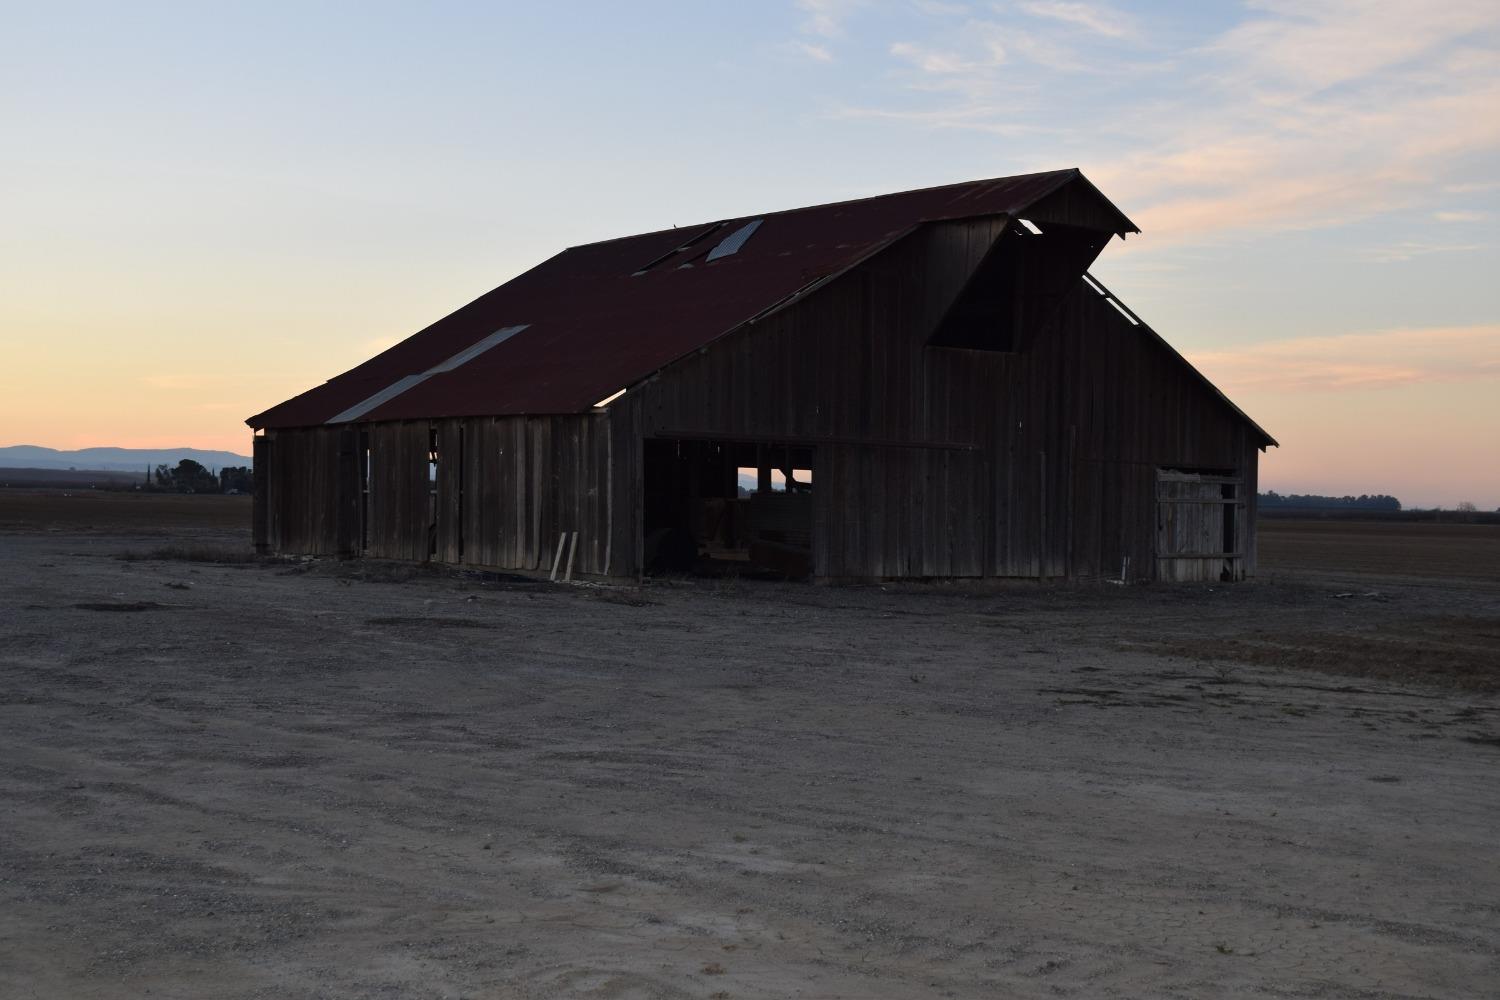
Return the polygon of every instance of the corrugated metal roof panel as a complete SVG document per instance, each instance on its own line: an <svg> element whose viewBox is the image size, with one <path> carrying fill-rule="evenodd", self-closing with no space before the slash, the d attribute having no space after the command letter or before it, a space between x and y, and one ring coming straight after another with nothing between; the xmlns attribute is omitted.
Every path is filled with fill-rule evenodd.
<svg viewBox="0 0 1500 1000"><path fill-rule="evenodd" d="M707 256L706 262L712 262L721 258L737 253L760 226L764 220L757 219L741 227L722 240Z"/></svg>
<svg viewBox="0 0 1500 1000"><path fill-rule="evenodd" d="M641 379L782 303L799 291L864 259L924 222L997 214L1014 214L1076 180L1093 190L1075 169L946 186L651 233L571 248L535 267L352 370L247 420L254 428L320 425L359 406L361 419L388 420L436 417L586 412L597 401ZM683 263L706 251L707 237L720 230L735 233L758 221L753 239L709 267L658 266L683 247ZM511 337L450 370L441 364L474 347L504 324L528 326L525 336ZM379 393L417 372L428 377L364 409ZM1104 200L1121 233L1137 229Z"/></svg>
<svg viewBox="0 0 1500 1000"><path fill-rule="evenodd" d="M497 346L528 327L526 323L502 328L429 370L428 375L451 371L467 363L486 351Z"/></svg>
<svg viewBox="0 0 1500 1000"><path fill-rule="evenodd" d="M357 420L435 375L453 371L525 329L526 324L502 328L424 372L403 376L395 382L360 402L329 418L328 424L348 423Z"/></svg>
<svg viewBox="0 0 1500 1000"><path fill-rule="evenodd" d="M429 376L425 373L401 377L397 381L328 419L327 424L336 424L356 421L371 411L425 380Z"/></svg>

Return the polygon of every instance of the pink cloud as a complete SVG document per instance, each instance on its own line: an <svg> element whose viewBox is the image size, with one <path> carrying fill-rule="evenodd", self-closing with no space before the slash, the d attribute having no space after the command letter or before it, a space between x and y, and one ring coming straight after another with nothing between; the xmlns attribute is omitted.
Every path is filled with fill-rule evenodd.
<svg viewBox="0 0 1500 1000"><path fill-rule="evenodd" d="M1452 382L1500 379L1500 323L1469 326L1406 329L1271 341L1233 350L1192 353L1189 359L1226 392L1295 392L1385 388L1431 382Z"/></svg>
<svg viewBox="0 0 1500 1000"><path fill-rule="evenodd" d="M1105 5L1053 0L1033 0L1020 5L1021 9L1033 16L1057 21L1085 29L1110 38L1121 38L1133 35L1136 31L1133 21L1125 15Z"/></svg>

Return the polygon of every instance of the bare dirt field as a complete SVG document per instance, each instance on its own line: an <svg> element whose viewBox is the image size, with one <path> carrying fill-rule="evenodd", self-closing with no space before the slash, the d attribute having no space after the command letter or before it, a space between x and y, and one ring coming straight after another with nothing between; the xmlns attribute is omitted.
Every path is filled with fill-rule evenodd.
<svg viewBox="0 0 1500 1000"><path fill-rule="evenodd" d="M1258 525L1260 541L1260 579L1272 581L1286 575L1348 573L1456 581L1469 580L1500 584L1500 526L1493 524L1315 520L1264 520Z"/></svg>
<svg viewBox="0 0 1500 1000"><path fill-rule="evenodd" d="M443 573L383 564L254 561L245 554L248 507L237 498L52 497L0 492L0 997L450 998L1494 997L1500 977L1500 574L1500 528L1447 552L1441 538L1266 526L1262 582L1226 586L905 586L842 588L681 580L625 589Z"/></svg>

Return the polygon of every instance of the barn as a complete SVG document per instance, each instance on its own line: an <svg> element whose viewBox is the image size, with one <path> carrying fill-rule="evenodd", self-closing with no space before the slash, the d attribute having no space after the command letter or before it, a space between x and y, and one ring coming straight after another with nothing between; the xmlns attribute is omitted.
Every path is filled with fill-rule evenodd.
<svg viewBox="0 0 1500 1000"><path fill-rule="evenodd" d="M1002 577L1147 580L1239 580L1254 572L1257 454L1275 442L1087 271L1109 241L1139 230L1076 169L965 183L675 228L567 249L353 369L254 416L255 540L260 551L436 562L481 568L633 579L652 572L762 573L824 581Z"/></svg>

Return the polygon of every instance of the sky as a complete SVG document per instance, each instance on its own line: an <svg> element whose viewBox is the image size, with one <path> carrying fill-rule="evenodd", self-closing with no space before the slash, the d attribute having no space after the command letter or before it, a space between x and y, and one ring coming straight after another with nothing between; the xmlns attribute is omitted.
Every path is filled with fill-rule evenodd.
<svg viewBox="0 0 1500 1000"><path fill-rule="evenodd" d="M1144 231L1106 247L1094 273L1282 443L1262 458L1261 487L1284 493L1394 494L1409 506L1500 503L1500 3L1295 0L1225 3L943 2L924 0L650 3L13 3L0 6L0 445L250 448L245 417L334 376L567 246L659 228L985 177L1077 166Z"/></svg>

